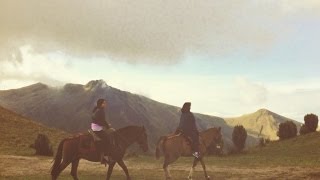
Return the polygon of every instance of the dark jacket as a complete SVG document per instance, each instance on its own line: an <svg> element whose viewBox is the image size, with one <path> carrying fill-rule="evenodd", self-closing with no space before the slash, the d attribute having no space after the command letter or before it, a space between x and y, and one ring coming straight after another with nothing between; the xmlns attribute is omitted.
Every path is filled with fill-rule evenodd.
<svg viewBox="0 0 320 180"><path fill-rule="evenodd" d="M195 134L198 134L198 132L196 124L194 115L190 112L185 112L181 114L180 121L178 129L182 131L183 133L187 135L191 135L191 136Z"/></svg>
<svg viewBox="0 0 320 180"><path fill-rule="evenodd" d="M92 123L94 123L107 128L107 129L110 128L109 124L107 122L105 117L105 113L104 109L100 108L99 108L93 113L92 118Z"/></svg>

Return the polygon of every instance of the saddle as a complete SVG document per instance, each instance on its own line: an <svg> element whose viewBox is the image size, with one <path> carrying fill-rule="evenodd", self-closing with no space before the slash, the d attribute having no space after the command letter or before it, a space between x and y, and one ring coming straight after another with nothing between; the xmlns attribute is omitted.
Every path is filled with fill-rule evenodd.
<svg viewBox="0 0 320 180"><path fill-rule="evenodd" d="M95 134L92 129L88 129L88 132L92 137L94 141L101 141L102 139Z"/></svg>
<svg viewBox="0 0 320 180"><path fill-rule="evenodd" d="M79 151L83 154L87 154L93 152L94 152L98 149L96 149L96 145L95 145L93 137L88 133L78 134L79 139L80 143L79 141Z"/></svg>
<svg viewBox="0 0 320 180"><path fill-rule="evenodd" d="M79 151L84 154L95 152L97 151L97 144L100 144L102 139L95 134L90 128L87 133L81 133L71 137L68 138L70 139L79 138ZM108 135L112 134L115 130L112 128L110 128L106 130L106 132Z"/></svg>
<svg viewBox="0 0 320 180"><path fill-rule="evenodd" d="M88 129L88 132L86 138L84 135L80 140L80 148L84 153L89 152L96 151L98 147L100 149L102 148L100 147L107 145L102 140L92 129ZM111 128L108 129L104 129L104 130L109 137L109 144L110 142L112 146L115 147L116 143L114 138L110 138L114 136L115 129Z"/></svg>
<svg viewBox="0 0 320 180"><path fill-rule="evenodd" d="M190 145L193 143L192 139L188 136L184 134L181 132L180 132L176 134L171 134L167 136L165 136L165 140L166 140L177 137L181 136L182 137L186 140L187 144Z"/></svg>
<svg viewBox="0 0 320 180"><path fill-rule="evenodd" d="M88 129L89 134L90 134L95 142L103 140L101 138L96 135L92 129ZM111 133L115 132L115 129L111 128L104 130L107 134L108 135L113 134Z"/></svg>

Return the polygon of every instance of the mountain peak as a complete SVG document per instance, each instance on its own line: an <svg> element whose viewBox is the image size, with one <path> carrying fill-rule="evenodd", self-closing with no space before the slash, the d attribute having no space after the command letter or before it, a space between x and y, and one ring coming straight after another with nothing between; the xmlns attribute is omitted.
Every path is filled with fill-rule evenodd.
<svg viewBox="0 0 320 180"><path fill-rule="evenodd" d="M267 109L263 108L261 110L260 108L257 112L261 114L268 114L273 113Z"/></svg>
<svg viewBox="0 0 320 180"><path fill-rule="evenodd" d="M88 82L84 87L86 90L90 90L98 88L104 88L109 87L105 81L101 79L99 80L93 80Z"/></svg>
<svg viewBox="0 0 320 180"><path fill-rule="evenodd" d="M44 84L39 82L39 83L34 84L21 88L22 89L29 89L33 91L37 90L46 89L48 88L48 85Z"/></svg>

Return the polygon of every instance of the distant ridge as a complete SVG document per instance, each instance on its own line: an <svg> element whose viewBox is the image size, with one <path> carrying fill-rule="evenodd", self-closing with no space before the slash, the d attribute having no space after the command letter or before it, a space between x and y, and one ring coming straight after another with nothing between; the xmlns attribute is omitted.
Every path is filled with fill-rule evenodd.
<svg viewBox="0 0 320 180"><path fill-rule="evenodd" d="M297 125L298 129L300 128L301 124L301 123L296 121L277 114L273 112L266 109L261 109L253 113L244 115L239 117L231 118L227 118L225 119L227 124L231 126L242 125L247 129L248 133L256 137L258 137L260 133L261 128L262 129L261 134L262 137L269 138L270 140L274 140L278 139L277 134L278 128L280 123L287 121L292 121Z"/></svg>

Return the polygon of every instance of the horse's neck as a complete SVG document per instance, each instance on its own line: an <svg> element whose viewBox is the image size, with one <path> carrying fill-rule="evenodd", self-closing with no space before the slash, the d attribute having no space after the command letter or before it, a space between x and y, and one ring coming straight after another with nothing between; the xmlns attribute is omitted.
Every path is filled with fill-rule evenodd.
<svg viewBox="0 0 320 180"><path fill-rule="evenodd" d="M206 130L208 131L201 132L201 138L204 143L206 146L206 147L210 146L210 145L213 141L214 138L212 138L214 132L211 131L213 130Z"/></svg>
<svg viewBox="0 0 320 180"><path fill-rule="evenodd" d="M129 146L135 142L136 142L138 133L136 132L138 131L132 130L127 130L129 131L124 131L118 132L118 134L119 142L126 146L127 147Z"/></svg>

